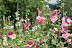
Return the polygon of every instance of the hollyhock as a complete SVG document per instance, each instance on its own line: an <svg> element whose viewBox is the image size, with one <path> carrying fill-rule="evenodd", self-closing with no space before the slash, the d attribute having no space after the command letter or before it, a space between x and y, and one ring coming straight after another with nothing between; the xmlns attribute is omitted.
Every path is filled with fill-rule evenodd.
<svg viewBox="0 0 72 48"><path fill-rule="evenodd" d="M72 23L72 19L71 22L69 23Z"/></svg>
<svg viewBox="0 0 72 48"><path fill-rule="evenodd" d="M27 43L28 48L29 47L32 47L34 44L32 40L29 40Z"/></svg>
<svg viewBox="0 0 72 48"><path fill-rule="evenodd" d="M57 10L55 10L51 13L50 18L53 23L58 20L57 13L58 15Z"/></svg>
<svg viewBox="0 0 72 48"><path fill-rule="evenodd" d="M68 47L64 47L62 48L66 48Z"/></svg>
<svg viewBox="0 0 72 48"><path fill-rule="evenodd" d="M11 47L10 45L9 48Z"/></svg>
<svg viewBox="0 0 72 48"><path fill-rule="evenodd" d="M68 39L67 42L69 44L71 44L71 39Z"/></svg>
<svg viewBox="0 0 72 48"><path fill-rule="evenodd" d="M36 43L36 46L33 48L38 48L39 47Z"/></svg>
<svg viewBox="0 0 72 48"><path fill-rule="evenodd" d="M63 17L62 22L62 24L66 23L70 23L71 19L68 17Z"/></svg>
<svg viewBox="0 0 72 48"><path fill-rule="evenodd" d="M58 29L54 27L53 29L53 33L56 34L57 34L58 30Z"/></svg>
<svg viewBox="0 0 72 48"><path fill-rule="evenodd" d="M39 8L37 8L38 12L38 16L40 16L40 12Z"/></svg>
<svg viewBox="0 0 72 48"><path fill-rule="evenodd" d="M3 35L3 37L6 37L6 35Z"/></svg>
<svg viewBox="0 0 72 48"><path fill-rule="evenodd" d="M26 27L24 21L23 24L23 28L25 28Z"/></svg>
<svg viewBox="0 0 72 48"><path fill-rule="evenodd" d="M41 43L40 38L37 38L38 44L40 44Z"/></svg>
<svg viewBox="0 0 72 48"><path fill-rule="evenodd" d="M57 39L57 34L55 36Z"/></svg>
<svg viewBox="0 0 72 48"><path fill-rule="evenodd" d="M61 37L65 39L66 41L68 38L68 33L64 34L64 32Z"/></svg>
<svg viewBox="0 0 72 48"><path fill-rule="evenodd" d="M37 16L36 19L39 24L43 23L44 19L43 17Z"/></svg>
<svg viewBox="0 0 72 48"><path fill-rule="evenodd" d="M8 37L12 37L14 35L13 31L11 31L8 33Z"/></svg>
<svg viewBox="0 0 72 48"><path fill-rule="evenodd" d="M40 12L39 8L37 8L38 12L38 17L37 15L36 19L39 24L43 23L44 19L43 17L40 17Z"/></svg>
<svg viewBox="0 0 72 48"><path fill-rule="evenodd" d="M24 45L24 47L27 47L27 45Z"/></svg>
<svg viewBox="0 0 72 48"><path fill-rule="evenodd" d="M11 46L12 47L14 47L13 43Z"/></svg>
<svg viewBox="0 0 72 48"><path fill-rule="evenodd" d="M29 21L28 24L29 27L31 25L31 21Z"/></svg>
<svg viewBox="0 0 72 48"><path fill-rule="evenodd" d="M62 32L67 33L68 33L68 29L67 25L69 24L65 23L60 26L62 31Z"/></svg>

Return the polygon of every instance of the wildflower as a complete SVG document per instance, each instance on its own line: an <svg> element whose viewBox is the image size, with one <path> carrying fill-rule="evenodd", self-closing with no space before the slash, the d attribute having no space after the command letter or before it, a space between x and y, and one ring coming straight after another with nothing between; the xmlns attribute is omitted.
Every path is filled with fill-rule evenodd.
<svg viewBox="0 0 72 48"><path fill-rule="evenodd" d="M11 46L12 47L14 47L13 43Z"/></svg>
<svg viewBox="0 0 72 48"><path fill-rule="evenodd" d="M25 20L23 19L19 20L22 22Z"/></svg>
<svg viewBox="0 0 72 48"><path fill-rule="evenodd" d="M51 13L50 18L53 23L58 20L57 13L58 15L57 10L55 10Z"/></svg>
<svg viewBox="0 0 72 48"><path fill-rule="evenodd" d="M22 42L22 40L19 40L18 43L19 46Z"/></svg>
<svg viewBox="0 0 72 48"><path fill-rule="evenodd" d="M68 29L67 25L69 24L65 23L61 25L61 28L62 32L67 33L68 33Z"/></svg>
<svg viewBox="0 0 72 48"><path fill-rule="evenodd" d="M57 34L58 30L58 29L54 27L53 29L53 33L56 34Z"/></svg>
<svg viewBox="0 0 72 48"><path fill-rule="evenodd" d="M28 24L29 27L31 25L31 21L29 21Z"/></svg>
<svg viewBox="0 0 72 48"><path fill-rule="evenodd" d="M10 38L15 39L16 38L16 34L15 34Z"/></svg>
<svg viewBox="0 0 72 48"><path fill-rule="evenodd" d="M36 46L33 48L38 48L39 47L37 43Z"/></svg>
<svg viewBox="0 0 72 48"><path fill-rule="evenodd" d="M68 47L64 47L62 48L66 48Z"/></svg>
<svg viewBox="0 0 72 48"><path fill-rule="evenodd" d="M44 19L43 17L37 16L36 19L39 24L43 23Z"/></svg>
<svg viewBox="0 0 72 48"><path fill-rule="evenodd" d="M65 39L66 41L68 38L68 34L67 33L65 34L63 33L61 37Z"/></svg>
<svg viewBox="0 0 72 48"><path fill-rule="evenodd" d="M8 33L8 37L12 37L14 35L13 31L11 31Z"/></svg>
<svg viewBox="0 0 72 48"><path fill-rule="evenodd" d="M29 40L27 43L28 48L29 47L32 47L34 44L32 40Z"/></svg>
<svg viewBox="0 0 72 48"><path fill-rule="evenodd" d="M71 44L71 39L68 39L67 42L69 44Z"/></svg>
<svg viewBox="0 0 72 48"><path fill-rule="evenodd" d="M24 45L24 47L27 47L27 45Z"/></svg>
<svg viewBox="0 0 72 48"><path fill-rule="evenodd" d="M40 42L40 38L37 38L38 44L42 43Z"/></svg>
<svg viewBox="0 0 72 48"><path fill-rule="evenodd" d="M36 19L39 24L43 23L44 19L43 17L40 17L40 12L39 8L37 8L38 12L38 17L37 15Z"/></svg>
<svg viewBox="0 0 72 48"><path fill-rule="evenodd" d="M20 17L17 17L16 20L19 20Z"/></svg>
<svg viewBox="0 0 72 48"><path fill-rule="evenodd" d="M3 37L6 37L6 35L3 35Z"/></svg>
<svg viewBox="0 0 72 48"><path fill-rule="evenodd" d="M70 23L71 19L68 17L63 17L62 22L62 24L66 23Z"/></svg>

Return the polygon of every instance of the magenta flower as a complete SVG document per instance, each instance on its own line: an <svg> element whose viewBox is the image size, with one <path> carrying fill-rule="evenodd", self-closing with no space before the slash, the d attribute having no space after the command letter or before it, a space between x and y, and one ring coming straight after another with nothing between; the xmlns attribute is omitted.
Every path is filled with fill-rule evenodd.
<svg viewBox="0 0 72 48"><path fill-rule="evenodd" d="M40 38L37 38L38 44L40 44L41 43Z"/></svg>
<svg viewBox="0 0 72 48"><path fill-rule="evenodd" d="M9 48L11 47L10 45Z"/></svg>
<svg viewBox="0 0 72 48"><path fill-rule="evenodd" d="M68 38L68 33L64 34L64 32L61 37L65 39L66 41Z"/></svg>
<svg viewBox="0 0 72 48"><path fill-rule="evenodd" d="M34 44L32 40L29 40L27 43L28 48L29 47L32 47Z"/></svg>
<svg viewBox="0 0 72 48"><path fill-rule="evenodd" d="M23 28L25 28L26 27L24 21L23 24Z"/></svg>
<svg viewBox="0 0 72 48"><path fill-rule="evenodd" d="M67 42L69 44L71 44L71 39L68 39Z"/></svg>
<svg viewBox="0 0 72 48"><path fill-rule="evenodd" d="M11 31L8 33L8 37L12 37L14 35L13 31Z"/></svg>
<svg viewBox="0 0 72 48"><path fill-rule="evenodd" d="M38 48L39 47L36 43L36 46L33 48Z"/></svg>
<svg viewBox="0 0 72 48"><path fill-rule="evenodd" d="M58 20L57 13L58 15L57 10L55 10L51 13L50 18L53 23Z"/></svg>
<svg viewBox="0 0 72 48"><path fill-rule="evenodd" d="M68 17L63 17L62 22L62 24L66 23L70 23L71 21L72 20Z"/></svg>
<svg viewBox="0 0 72 48"><path fill-rule="evenodd" d="M37 16L36 19L39 24L43 23L44 19L43 17Z"/></svg>
<svg viewBox="0 0 72 48"><path fill-rule="evenodd" d="M54 27L53 29L53 33L56 34L57 34L58 30L58 29Z"/></svg>
<svg viewBox="0 0 72 48"><path fill-rule="evenodd" d="M31 21L29 21L28 24L29 27L31 25Z"/></svg>

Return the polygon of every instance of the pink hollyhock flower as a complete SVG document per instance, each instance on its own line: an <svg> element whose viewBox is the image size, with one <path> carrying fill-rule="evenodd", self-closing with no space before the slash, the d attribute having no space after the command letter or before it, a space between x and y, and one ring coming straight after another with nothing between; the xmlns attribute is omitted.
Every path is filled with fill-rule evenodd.
<svg viewBox="0 0 72 48"><path fill-rule="evenodd" d="M6 35L3 35L3 37L6 37Z"/></svg>
<svg viewBox="0 0 72 48"><path fill-rule="evenodd" d="M72 23L72 19L71 22L69 23Z"/></svg>
<svg viewBox="0 0 72 48"><path fill-rule="evenodd" d="M61 37L65 39L66 41L68 38L68 33L64 34L64 32Z"/></svg>
<svg viewBox="0 0 72 48"><path fill-rule="evenodd" d="M38 12L38 16L40 16L40 12L39 8L37 8Z"/></svg>
<svg viewBox="0 0 72 48"><path fill-rule="evenodd" d="M61 25L61 28L62 32L67 33L68 33L68 29L67 25L69 24L65 23Z"/></svg>
<svg viewBox="0 0 72 48"><path fill-rule="evenodd" d="M24 47L27 47L27 45L24 45Z"/></svg>
<svg viewBox="0 0 72 48"><path fill-rule="evenodd" d="M29 21L28 24L29 27L31 25L31 21Z"/></svg>
<svg viewBox="0 0 72 48"><path fill-rule="evenodd" d="M67 42L69 44L71 44L71 39L68 39Z"/></svg>
<svg viewBox="0 0 72 48"><path fill-rule="evenodd" d="M55 36L57 39L57 34Z"/></svg>
<svg viewBox="0 0 72 48"><path fill-rule="evenodd" d="M27 43L28 48L29 47L32 47L34 44L32 40L29 40Z"/></svg>
<svg viewBox="0 0 72 48"><path fill-rule="evenodd" d="M43 17L37 16L36 19L39 24L43 23L44 19Z"/></svg>
<svg viewBox="0 0 72 48"><path fill-rule="evenodd" d="M38 12L38 17L37 15L36 19L39 24L43 23L44 19L43 17L40 17L40 12L39 8L37 8Z"/></svg>
<svg viewBox="0 0 72 48"><path fill-rule="evenodd" d="M27 27L25 27L24 30L27 30Z"/></svg>
<svg viewBox="0 0 72 48"><path fill-rule="evenodd" d="M40 42L40 38L37 38L38 44L42 43Z"/></svg>
<svg viewBox="0 0 72 48"><path fill-rule="evenodd" d="M53 29L53 33L56 34L57 34L58 30L58 29L54 27Z"/></svg>
<svg viewBox="0 0 72 48"><path fill-rule="evenodd" d="M23 27L26 31L27 30L27 26L26 28L24 21L23 23Z"/></svg>
<svg viewBox="0 0 72 48"><path fill-rule="evenodd" d="M64 47L62 48L66 48L68 47Z"/></svg>
<svg viewBox="0 0 72 48"><path fill-rule="evenodd" d="M12 47L14 47L13 43L11 46Z"/></svg>
<svg viewBox="0 0 72 48"><path fill-rule="evenodd" d="M23 28L25 28L26 27L24 21L23 24Z"/></svg>
<svg viewBox="0 0 72 48"><path fill-rule="evenodd" d="M36 46L33 48L38 48L39 47L36 43Z"/></svg>
<svg viewBox="0 0 72 48"><path fill-rule="evenodd" d="M10 45L9 48L11 47Z"/></svg>
<svg viewBox="0 0 72 48"><path fill-rule="evenodd" d="M62 24L66 23L70 23L71 19L68 17L63 17L62 22Z"/></svg>
<svg viewBox="0 0 72 48"><path fill-rule="evenodd" d="M58 20L57 13L58 15L57 10L55 10L51 13L50 18L53 23Z"/></svg>
<svg viewBox="0 0 72 48"><path fill-rule="evenodd" d="M8 37L12 37L14 35L13 31L11 31L8 33Z"/></svg>

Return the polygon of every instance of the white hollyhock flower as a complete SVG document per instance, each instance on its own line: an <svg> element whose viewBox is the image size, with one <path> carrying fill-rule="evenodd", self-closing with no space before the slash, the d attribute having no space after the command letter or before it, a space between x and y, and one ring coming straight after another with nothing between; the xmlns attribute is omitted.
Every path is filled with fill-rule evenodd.
<svg viewBox="0 0 72 48"><path fill-rule="evenodd" d="M22 42L22 40L19 40L18 43L19 46Z"/></svg>
<svg viewBox="0 0 72 48"><path fill-rule="evenodd" d="M15 39L16 38L16 34L14 34L11 38L11 39Z"/></svg>
<svg viewBox="0 0 72 48"><path fill-rule="evenodd" d="M19 20L20 17L17 17L16 20Z"/></svg>

